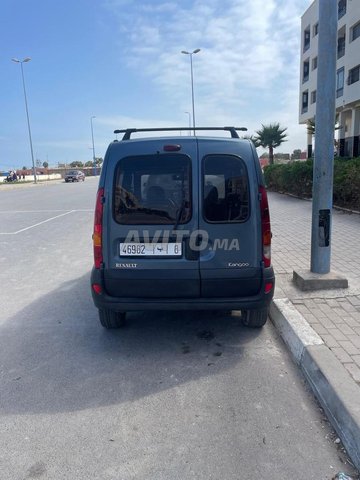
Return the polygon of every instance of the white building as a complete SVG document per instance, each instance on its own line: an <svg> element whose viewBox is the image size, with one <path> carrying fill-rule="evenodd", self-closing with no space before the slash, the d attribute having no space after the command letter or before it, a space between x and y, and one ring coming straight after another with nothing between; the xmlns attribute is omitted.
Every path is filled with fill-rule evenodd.
<svg viewBox="0 0 360 480"><path fill-rule="evenodd" d="M360 0L338 0L338 29L336 87L336 113L338 122L341 127L337 132L339 139L339 156L360 156ZM316 107L317 71L318 39L318 11L319 7L318 0L315 0L302 16L301 26L302 32L300 78L299 124L306 124L308 120L314 120ZM308 134L308 157L312 152L312 136Z"/></svg>

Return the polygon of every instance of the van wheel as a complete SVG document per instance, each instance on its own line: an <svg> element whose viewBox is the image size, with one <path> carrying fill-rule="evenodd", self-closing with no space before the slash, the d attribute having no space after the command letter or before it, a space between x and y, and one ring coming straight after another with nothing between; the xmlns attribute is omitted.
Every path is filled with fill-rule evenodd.
<svg viewBox="0 0 360 480"><path fill-rule="evenodd" d="M99 309L99 316L100 322L103 327L107 329L115 329L123 327L125 323L126 313L124 312L118 312L106 309L105 310Z"/></svg>
<svg viewBox="0 0 360 480"><path fill-rule="evenodd" d="M246 310L242 312L241 320L243 325L252 328L260 328L264 326L267 320L268 314L268 308L261 308L263 309L250 310Z"/></svg>

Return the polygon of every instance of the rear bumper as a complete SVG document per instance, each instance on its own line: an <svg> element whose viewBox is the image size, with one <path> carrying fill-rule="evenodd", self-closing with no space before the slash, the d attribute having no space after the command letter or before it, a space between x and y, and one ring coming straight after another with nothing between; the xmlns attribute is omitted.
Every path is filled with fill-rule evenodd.
<svg viewBox="0 0 360 480"><path fill-rule="evenodd" d="M148 310L231 310L254 309L264 308L268 307L274 295L275 283L275 278L273 268L271 267L263 270L263 279L259 291L256 295L245 297L231 297L227 298L223 297L209 298L200 297L194 298L123 298L111 296L106 293L102 279L101 271L93 268L91 275L91 290L94 303L98 309L107 309L120 312ZM100 294L95 293L92 287L93 284L101 285L102 291ZM274 287L267 293L265 293L265 284L272 283Z"/></svg>

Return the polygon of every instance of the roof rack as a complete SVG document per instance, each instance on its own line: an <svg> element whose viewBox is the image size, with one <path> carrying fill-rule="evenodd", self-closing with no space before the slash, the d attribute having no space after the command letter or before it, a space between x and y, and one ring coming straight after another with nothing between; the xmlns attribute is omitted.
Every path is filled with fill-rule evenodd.
<svg viewBox="0 0 360 480"><path fill-rule="evenodd" d="M114 134L124 133L122 140L129 140L132 133L141 132L147 132L168 131L187 131L192 130L190 131L200 130L204 131L209 130L221 130L230 132L232 138L239 138L237 131L247 131L247 127L234 127L230 126L220 127L191 127L182 127L160 128L144 128L138 129L134 128L130 128L122 130L114 130Z"/></svg>

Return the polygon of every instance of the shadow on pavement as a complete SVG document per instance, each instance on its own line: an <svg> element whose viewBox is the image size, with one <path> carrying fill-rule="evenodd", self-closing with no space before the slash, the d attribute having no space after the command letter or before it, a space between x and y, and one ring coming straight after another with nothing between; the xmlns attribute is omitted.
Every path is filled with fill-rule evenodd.
<svg viewBox="0 0 360 480"><path fill-rule="evenodd" d="M1 383L0 404L2 412L6 414L22 413L65 412L128 402L230 369L243 360L245 345L249 342L259 345L262 341L261 330L253 330L242 327L236 311L232 315L220 312L136 312L129 314L127 327L116 331L106 331L101 326L90 295L89 274L74 281L65 283L58 289L38 299L9 319L1 329L0 368Z"/></svg>

